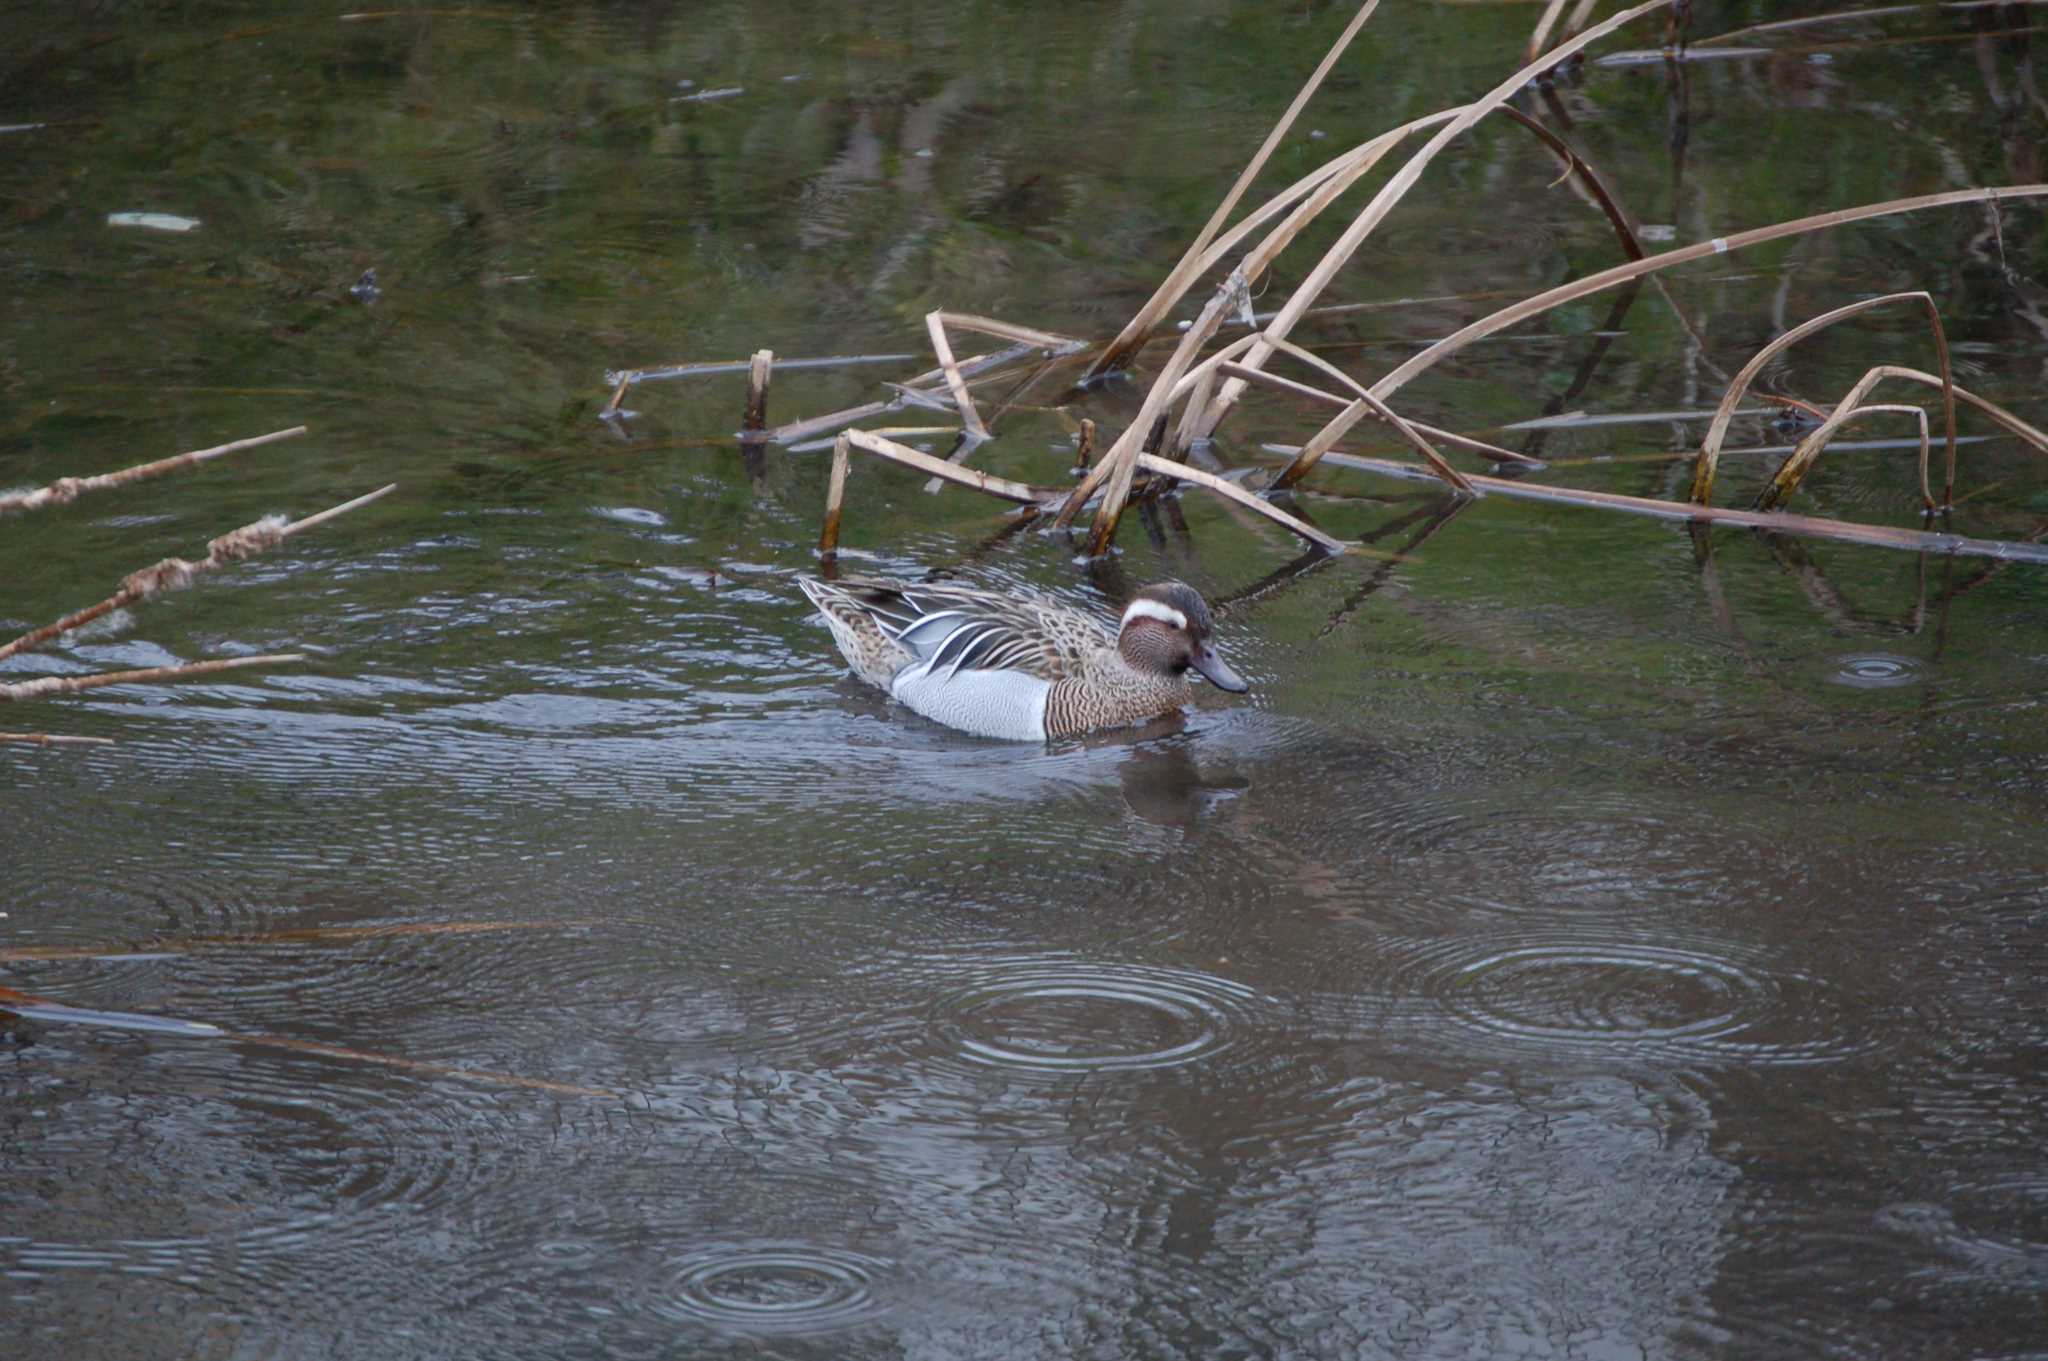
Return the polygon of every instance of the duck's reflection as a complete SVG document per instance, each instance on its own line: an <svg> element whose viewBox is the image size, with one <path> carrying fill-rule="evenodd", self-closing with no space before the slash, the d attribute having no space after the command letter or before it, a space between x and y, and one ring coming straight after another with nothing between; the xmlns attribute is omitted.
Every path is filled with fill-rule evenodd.
<svg viewBox="0 0 2048 1361"><path fill-rule="evenodd" d="M1128 751L1117 768L1121 797L1128 810L1146 823L1183 830L1191 829L1215 804L1251 787L1248 779L1234 773L1205 772L1196 762L1185 714L1174 713L1140 726L1098 733L1054 745L1054 752L1121 747Z"/></svg>

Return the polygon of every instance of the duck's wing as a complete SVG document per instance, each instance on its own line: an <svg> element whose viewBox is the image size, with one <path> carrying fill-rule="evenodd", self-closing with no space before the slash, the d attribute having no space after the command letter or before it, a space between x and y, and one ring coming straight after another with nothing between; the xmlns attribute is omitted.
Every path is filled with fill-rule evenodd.
<svg viewBox="0 0 2048 1361"><path fill-rule="evenodd" d="M949 584L916 584L854 578L835 583L856 594L882 633L911 651L933 677L950 677L962 671L1015 671L1051 682L1077 673L1088 658L1110 645L1102 629L1086 616L1044 600L999 595Z"/></svg>

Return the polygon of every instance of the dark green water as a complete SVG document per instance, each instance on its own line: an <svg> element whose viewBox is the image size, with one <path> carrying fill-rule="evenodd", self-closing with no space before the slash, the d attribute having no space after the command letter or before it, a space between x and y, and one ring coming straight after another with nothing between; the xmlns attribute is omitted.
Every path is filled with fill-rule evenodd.
<svg viewBox="0 0 2048 1361"><path fill-rule="evenodd" d="M1111 4L472 7L348 20L294 6L0 6L0 126L0 193L0 484L25 487L303 423L308 437L0 524L0 624L9 635L101 598L128 572L270 511L302 515L395 480L387 500L0 669L6 680L265 651L311 653L300 667L5 707L0 727L116 737L113 748L0 748L0 986L73 1007L205 1023L221 1037L32 1017L0 1033L0 1343L92 1357L2015 1357L2039 1354L2048 1281L2048 732L2048 577L2039 569L1716 532L1490 497L1459 512L1413 485L1326 469L1297 503L1359 552L1289 575L1295 544L1199 495L1124 528L1117 558L1090 574L1061 537L1002 528L995 504L863 463L848 501L847 565L1032 588L1107 614L1136 583L1177 574L1222 603L1221 645L1253 693L1204 696L1177 730L1063 747L1000 746L938 730L851 681L792 582L814 566L825 459L775 448L749 466L733 375L639 385L627 441L601 420L608 370L673 361L914 351L899 364L778 375L774 420L852 406L928 365L922 316L944 306L1104 340L1144 300L1348 15L1340 7L1139 1ZM1527 106L1572 135L1663 249L1835 206L2041 176L2044 114L2023 10L1927 13L1764 36L1776 54L1692 65L1593 66ZM1863 296L1924 287L1947 320L1960 381L2042 425L2048 235L2038 202L1895 217L1680 269L1618 320L1598 298L1474 348L1407 390L1406 414L1476 433L1544 411L1703 413L1751 352L1793 323ZM1296 337L1367 379L1497 304L1615 261L1613 236L1517 130L1491 125L1452 148L1329 295L1374 306L1312 321ZM1483 91L1516 64L1535 6L1387 6L1277 156L1274 187L1379 129ZM1632 494L1681 495L1704 420L1671 416L1548 432L1550 480ZM977 467L1055 483L1081 416L1118 430L1143 388L1049 383L1007 417ZM1759 386L1827 404L1874 362L1931 363L1923 323L1881 311L1794 348ZM1964 446L1957 532L2016 541L2048 523L2048 465L2001 436ZM1915 522L1910 447L1835 450L1794 508L1892 525ZM1224 427L1216 456L1239 466L1314 428L1317 410L1261 395ZM1783 437L1737 422L1719 499L1745 503ZM1700 35L1820 8L1699 4ZM1290 253L1258 306L1274 308L1314 257ZM197 219L184 234L108 223L136 211Z"/></svg>

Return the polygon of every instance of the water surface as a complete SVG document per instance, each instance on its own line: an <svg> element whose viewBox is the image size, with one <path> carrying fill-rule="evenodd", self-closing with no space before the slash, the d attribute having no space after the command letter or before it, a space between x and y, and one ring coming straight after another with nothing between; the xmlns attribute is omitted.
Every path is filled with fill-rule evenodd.
<svg viewBox="0 0 2048 1361"><path fill-rule="evenodd" d="M940 306L1106 339L1175 258L1346 16L1339 8L1138 2L1107 7L835 5L459 9L352 19L286 6L1 13L0 124L47 124L0 136L0 481L29 486L304 422L308 438L0 525L0 620L11 634L100 598L127 572L273 510L302 515L395 480L392 498L0 669L8 679L290 649L307 665L16 707L5 725L117 738L111 749L0 749L0 986L41 1000L0 1033L0 1337L105 1356L2014 1357L2038 1353L2048 1272L2048 935L2048 581L2036 570L1680 527L1494 497L1460 510L1414 486L1328 469L1296 501L1326 529L1378 550L1294 569L1295 545L1198 497L1125 526L1116 559L1090 574L1062 537L1002 529L994 504L863 464L847 509L845 566L1036 589L1102 614L1143 581L1181 575L1220 603L1221 645L1252 694L1204 694L1182 724L1085 743L1010 747L939 731L850 680L792 582L813 567L825 460L735 444L742 380L721 374L635 387L627 439L602 419L608 369L686 361L918 351L901 365L784 372L770 396L777 421L858 403L924 366L923 313ZM2043 126L2023 12L1919 14L1780 35L1769 56L1590 68L1526 105L1569 130L1661 246L1884 197L2038 178ZM2039 424L2048 248L2036 205L1883 221L1692 267L1617 317L1598 299L1476 348L1412 388L1410 414L1475 432L1543 413L1702 412L1753 350L1792 323L1865 295L1925 287L1943 309L1961 380ZM1366 377L1500 302L1617 259L1612 234L1511 128L1460 141L1342 280L1304 340ZM1534 9L1442 5L1381 13L1277 158L1276 185L1368 133L1484 90L1514 65ZM1682 494L1702 420L1668 415L1518 434L1562 482L1636 494ZM1143 388L1051 383L1008 417L976 465L1045 483L1062 478L1079 418L1119 429ZM1825 404L1875 362L1928 363L1924 326L1880 312L1793 349L1763 387ZM2018 540L2048 520L2041 460L2003 437L1966 447L1958 532ZM1918 499L1908 446L1830 454L1798 509L1909 525ZM1217 458L1244 465L1320 417L1262 396L1224 428ZM1724 503L1753 494L1785 433L1746 417L1722 467ZM1818 9L1698 4L1701 34ZM108 221L127 212L196 220L185 232Z"/></svg>

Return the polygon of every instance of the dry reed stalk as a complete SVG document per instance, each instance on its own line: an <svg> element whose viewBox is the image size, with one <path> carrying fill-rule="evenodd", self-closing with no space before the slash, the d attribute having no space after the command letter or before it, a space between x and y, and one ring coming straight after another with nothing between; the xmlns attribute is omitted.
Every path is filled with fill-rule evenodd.
<svg viewBox="0 0 2048 1361"><path fill-rule="evenodd" d="M772 350L763 348L752 355L742 428L744 434L758 440L765 427L768 391L771 379L774 357Z"/></svg>
<svg viewBox="0 0 2048 1361"><path fill-rule="evenodd" d="M1099 463L1068 497L1055 522L1056 527L1066 528L1079 508L1098 487L1106 487L1090 535L1090 556L1099 555L1112 537L1128 495L1141 443L1151 438L1155 427L1162 421L1171 398L1198 351L1213 332L1222 314L1247 292L1243 271L1234 271L1215 292L1196 321L1183 336L1153 384L1138 413ZM1253 337L1246 337L1220 353L1231 356ZM1206 363L1219 362L1216 355Z"/></svg>
<svg viewBox="0 0 2048 1361"><path fill-rule="evenodd" d="M1370 414L1395 428L1397 434L1417 450L1444 481L1463 494L1476 495L1470 483L1443 459L1418 429L1364 392L1353 400L1229 361L1218 366L1219 373L1302 395L1339 407L1339 414L1298 451L1290 462L1266 484L1267 493L1288 489L1313 467L1357 421Z"/></svg>
<svg viewBox="0 0 2048 1361"><path fill-rule="evenodd" d="M33 648L119 608L160 593L190 586L193 575L246 559L275 546L290 537L374 501L395 489L395 483L290 524L279 516L266 517L210 541L207 558L194 562L172 557L128 575L117 592L105 600L28 633L0 647L0 660Z"/></svg>
<svg viewBox="0 0 2048 1361"><path fill-rule="evenodd" d="M1901 414L1916 418L1919 438L1917 466L1924 511L1934 514L1939 508L1931 493L1929 482L1929 465L1931 449L1930 424L1925 408L1908 404L1885 404L1881 403L1841 408L1823 420L1822 426L1808 437L1815 447L1807 459L1807 465L1817 459L1837 431L1849 421L1876 414ZM1770 509L1781 497L1767 503L1760 497L1753 509ZM1798 483L1796 478L1784 495L1788 496ZM1795 449L1792 458L1799 458L1799 450Z"/></svg>
<svg viewBox="0 0 2048 1361"><path fill-rule="evenodd" d="M0 512L33 510L55 504L66 504L85 492L102 490L160 476L242 450L305 434L308 427L299 426L204 449L193 451L99 475L61 478L49 485L33 491L0 495Z"/></svg>
<svg viewBox="0 0 2048 1361"><path fill-rule="evenodd" d="M1347 545L1273 504L1216 475L1192 468L1185 464L1142 453L1137 456L1136 463L1139 468L1157 475L1201 486L1280 525L1329 554L1340 554L1346 551Z"/></svg>
<svg viewBox="0 0 2048 1361"><path fill-rule="evenodd" d="M1091 365L1086 377L1092 379L1122 364L1145 340L1174 303L1208 267L1203 262L1212 242L1300 113L1377 6L1378 0L1366 0L1335 42L1214 211L1156 293Z"/></svg>
<svg viewBox="0 0 2048 1361"><path fill-rule="evenodd" d="M1657 271L1789 236L1821 230L1872 218L1972 202L1996 202L2004 199L2038 197L2048 193L2048 183L1979 188L1889 200L1875 204L1837 210L1754 229L1618 265L1529 297L1477 320L1410 357L1372 385L1372 393L1385 401L1418 375L1480 339L1562 305Z"/></svg>
<svg viewBox="0 0 2048 1361"><path fill-rule="evenodd" d="M927 314L925 320L935 356L939 362L955 404L960 413L970 438L977 441L986 440L989 436L970 395L953 353L942 319L943 313L936 311Z"/></svg>
<svg viewBox="0 0 2048 1361"><path fill-rule="evenodd" d="M1691 47L1712 47L1724 45L1736 39L1769 32L1779 32L1838 23L1911 14L1924 14L1931 10L1959 12L2045 4L2048 0L1944 0L1940 3L1925 3L1920 3L1851 10L1755 24L1691 43Z"/></svg>
<svg viewBox="0 0 2048 1361"><path fill-rule="evenodd" d="M902 403L893 400L872 402L781 426L767 432L766 439L773 442L787 444L796 443L813 435L825 433L898 408Z"/></svg>
<svg viewBox="0 0 2048 1361"><path fill-rule="evenodd" d="M1549 0L1532 34L1527 49L1527 59L1533 61L1542 53L1551 31L1569 0Z"/></svg>
<svg viewBox="0 0 2048 1361"><path fill-rule="evenodd" d="M1978 539L1956 534L1870 525L1771 511L1738 510L1698 504L1546 485L1474 474L1471 479L1484 490L1515 498L1639 514L1664 519L1748 528L1868 546L2015 561L2048 566L2048 549L2031 543ZM1429 471L1408 463L1333 454L1324 460L1345 467L1410 480L1436 480Z"/></svg>
<svg viewBox="0 0 2048 1361"><path fill-rule="evenodd" d="M1396 412L1368 393L1355 401L1334 416L1317 432L1288 465L1275 475L1268 485L1268 491L1284 490L1292 485L1331 449L1342 436L1367 415L1374 415L1392 427L1397 435L1421 453L1432 472L1460 493L1471 497L1480 494L1466 477L1448 463L1425 437Z"/></svg>
<svg viewBox="0 0 2048 1361"><path fill-rule="evenodd" d="M162 682L253 666L289 663L304 660L304 654L290 653L217 659L181 665L75 676L47 676L17 683L0 685L0 702L23 701L61 693L74 693L118 684Z"/></svg>
<svg viewBox="0 0 2048 1361"><path fill-rule="evenodd" d="M1474 102L1466 105L1396 172L1317 263L1261 334L1284 338L1363 243L1420 178L1424 170L1448 144L1523 88L1528 82L1629 22L1670 4L1674 0L1643 0L1529 63ZM1219 388L1193 430L1196 438L1208 438L1244 389L1244 380L1232 378ZM1272 352L1270 344L1253 348L1244 362L1249 367L1262 368ZM1374 395L1384 402L1389 394L1376 390Z"/></svg>
<svg viewBox="0 0 2048 1361"><path fill-rule="evenodd" d="M828 555L836 553L851 449L857 448L898 464L976 490L995 498L1042 510L1054 505L1065 495L1060 489L1040 488L957 466L869 432L851 430L843 432L835 443L824 524L821 530L819 552Z"/></svg>
<svg viewBox="0 0 2048 1361"><path fill-rule="evenodd" d="M1497 463L1509 463L1533 467L1541 466L1541 460L1422 422L1411 422L1413 428L1440 444L1447 444L1479 454ZM1276 349L1334 378L1358 397L1369 396L1368 389L1334 364L1289 340L1282 339L1275 342ZM1321 394L1325 398L1342 406L1349 400L1335 394Z"/></svg>
<svg viewBox="0 0 2048 1361"><path fill-rule="evenodd" d="M1701 443L1690 498L1703 505L1710 500L1720 449L1735 412L1757 375L1771 359L1797 342L1840 321L1878 307L1905 302L1917 302L1927 309L1935 340L1935 347L1942 375L1948 446L1948 478L1952 494L1955 460L1955 397L1946 337L1932 296L1924 291L1908 291L1866 299L1826 312L1794 327L1761 348L1736 374L1726 389Z"/></svg>
<svg viewBox="0 0 2048 1361"><path fill-rule="evenodd" d="M1773 509L1794 494L1836 432L1848 421L1866 409L1862 399L1883 379L1879 370L1873 369L1857 383L1818 428L1798 443L1756 498L1752 508L1760 511ZM1937 508L1927 488L1926 414L1918 407L1908 407L1921 414L1922 438L1920 465L1923 500L1929 514ZM1952 496L1954 445L1950 443L1950 487L1944 498L1944 505Z"/></svg>
<svg viewBox="0 0 2048 1361"><path fill-rule="evenodd" d="M1241 265L1250 283L1256 283L1269 262L1337 198L1377 165L1382 158L1408 136L1458 117L1463 110L1454 108L1427 115L1388 131L1332 159L1262 205L1214 243L1201 257L1184 259L1091 368L1083 381L1125 361L1200 277L1222 262L1251 232L1291 204L1305 198ZM1566 161L1567 169L1585 182L1615 228L1625 251L1634 259L1643 253L1625 215L1587 162L1542 125L1510 108L1518 123L1536 133ZM1311 307L1304 316L1398 305L1394 302Z"/></svg>
<svg viewBox="0 0 2048 1361"><path fill-rule="evenodd" d="M1544 124L1511 105L1503 105L1501 111L1540 139L1563 161L1565 172L1557 183L1576 177L1593 197L1612 227L1625 254L1631 259L1642 259L1646 254L1632 224L1600 176L1578 152Z"/></svg>
<svg viewBox="0 0 2048 1361"><path fill-rule="evenodd" d="M1039 488L954 465L912 448L864 431L849 430L842 437L849 445L919 471L943 478L996 498L1019 504L1046 505L1065 496L1061 489Z"/></svg>
<svg viewBox="0 0 2048 1361"><path fill-rule="evenodd" d="M821 555L828 557L836 553L841 524L846 484L850 466L849 435L841 432L834 445L828 483L826 504L822 522L818 550Z"/></svg>
<svg viewBox="0 0 2048 1361"><path fill-rule="evenodd" d="M945 326L1010 341L1016 345L1043 350L1055 355L1071 354L1085 347L1088 342L1077 338L974 314L941 311L937 314Z"/></svg>
<svg viewBox="0 0 2048 1361"><path fill-rule="evenodd" d="M114 745L114 739L102 737L0 732L0 743L12 743L42 745ZM0 960L9 957L6 953L0 951Z"/></svg>

